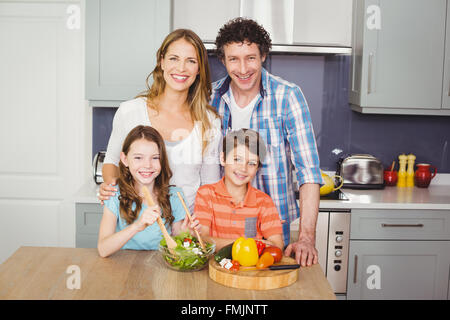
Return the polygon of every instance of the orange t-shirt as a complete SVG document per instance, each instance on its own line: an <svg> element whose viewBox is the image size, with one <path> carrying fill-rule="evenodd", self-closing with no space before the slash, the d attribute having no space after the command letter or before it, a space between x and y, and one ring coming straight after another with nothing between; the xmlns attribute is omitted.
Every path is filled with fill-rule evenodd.
<svg viewBox="0 0 450 320"><path fill-rule="evenodd" d="M228 192L224 182L224 177L216 183L204 185L199 188L196 197L194 211L197 218L201 224L210 228L210 235L214 237L235 239L242 236L260 239L269 237L276 234L283 234L279 215L275 206L270 196L248 184L248 190L243 202L235 204L232 197Z"/></svg>

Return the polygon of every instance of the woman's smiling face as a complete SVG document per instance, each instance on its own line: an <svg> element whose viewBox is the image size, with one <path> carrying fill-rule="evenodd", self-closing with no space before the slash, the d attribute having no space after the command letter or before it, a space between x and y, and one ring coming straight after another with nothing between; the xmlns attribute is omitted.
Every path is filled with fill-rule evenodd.
<svg viewBox="0 0 450 320"><path fill-rule="evenodd" d="M190 87L195 81L196 77L199 72L199 66L197 53L193 45L184 39L182 38L170 44L165 55L161 60L161 66L166 84L166 88L168 87L176 91L188 91Z"/></svg>

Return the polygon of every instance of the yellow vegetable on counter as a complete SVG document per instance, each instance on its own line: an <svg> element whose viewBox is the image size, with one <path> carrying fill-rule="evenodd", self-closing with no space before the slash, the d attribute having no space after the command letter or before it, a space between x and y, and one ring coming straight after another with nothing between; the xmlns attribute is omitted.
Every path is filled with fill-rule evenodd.
<svg viewBox="0 0 450 320"><path fill-rule="evenodd" d="M253 238L248 238L240 237L233 243L232 250L232 258L237 261L243 266L255 266L258 261L259 257L256 242Z"/></svg>

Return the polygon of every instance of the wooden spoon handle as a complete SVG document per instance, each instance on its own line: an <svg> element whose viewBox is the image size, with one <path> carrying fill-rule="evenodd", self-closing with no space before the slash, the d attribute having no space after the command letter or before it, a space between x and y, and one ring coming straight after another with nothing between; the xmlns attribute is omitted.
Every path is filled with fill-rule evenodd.
<svg viewBox="0 0 450 320"><path fill-rule="evenodd" d="M177 246L176 241L172 239L167 230L160 216L157 217L157 222L159 226L166 241L167 245L169 249L174 248ZM149 191L147 187L143 185L142 191L149 207L154 206L155 204Z"/></svg>
<svg viewBox="0 0 450 320"><path fill-rule="evenodd" d="M177 194L180 200L189 219L192 224L193 222L193 220L187 207L180 193L178 191ZM200 236L199 232L195 229L194 230L196 235L202 249L205 251L206 249L201 237Z"/></svg>

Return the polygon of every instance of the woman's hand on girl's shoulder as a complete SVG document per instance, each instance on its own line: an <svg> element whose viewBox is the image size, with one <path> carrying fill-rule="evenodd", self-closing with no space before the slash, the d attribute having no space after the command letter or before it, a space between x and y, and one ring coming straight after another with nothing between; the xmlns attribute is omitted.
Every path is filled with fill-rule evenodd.
<svg viewBox="0 0 450 320"><path fill-rule="evenodd" d="M98 199L101 201L101 205L105 204L104 203L103 201L105 200L109 200L110 197L115 196L116 192L117 192L116 183L116 179L114 179L109 183L104 182L100 185L99 190L99 192L97 194Z"/></svg>
<svg viewBox="0 0 450 320"><path fill-rule="evenodd" d="M144 210L138 220L135 221L134 224L138 231L138 232L142 231L148 226L152 225L156 221L159 216L161 216L161 210L159 206L155 205L156 206L149 207Z"/></svg>

